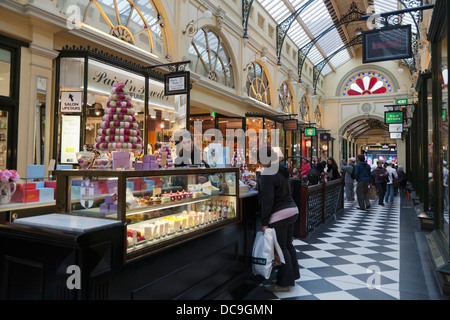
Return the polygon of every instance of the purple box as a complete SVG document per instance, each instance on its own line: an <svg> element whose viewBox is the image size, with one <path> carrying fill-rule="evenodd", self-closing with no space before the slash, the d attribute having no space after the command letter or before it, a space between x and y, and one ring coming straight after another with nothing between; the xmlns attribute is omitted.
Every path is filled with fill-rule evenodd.
<svg viewBox="0 0 450 320"><path fill-rule="evenodd" d="M100 211L101 213L105 213L109 211L109 204L103 203L101 204L100 205Z"/></svg>
<svg viewBox="0 0 450 320"><path fill-rule="evenodd" d="M150 170L150 163L148 163L144 162L143 165L143 170L145 171L146 170Z"/></svg>
<svg viewBox="0 0 450 320"><path fill-rule="evenodd" d="M105 204L109 204L113 203L113 197L111 196L105 196Z"/></svg>
<svg viewBox="0 0 450 320"><path fill-rule="evenodd" d="M72 186L81 186L83 181L84 180L72 180Z"/></svg>
<svg viewBox="0 0 450 320"><path fill-rule="evenodd" d="M117 212L117 204L111 203L113 204L109 204L109 212Z"/></svg>
<svg viewBox="0 0 450 320"><path fill-rule="evenodd" d="M142 171L143 169L143 163L141 162L136 162L135 165L135 170Z"/></svg>
<svg viewBox="0 0 450 320"><path fill-rule="evenodd" d="M155 170L159 169L159 164L156 162L152 162L154 163L150 163L150 170Z"/></svg>
<svg viewBox="0 0 450 320"><path fill-rule="evenodd" d="M143 155L142 159L143 163L150 163L151 161L151 155Z"/></svg>

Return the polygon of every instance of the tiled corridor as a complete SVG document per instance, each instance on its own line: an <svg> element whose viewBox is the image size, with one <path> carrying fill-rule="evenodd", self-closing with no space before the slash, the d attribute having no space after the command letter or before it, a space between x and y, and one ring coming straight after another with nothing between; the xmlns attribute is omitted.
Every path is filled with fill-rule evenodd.
<svg viewBox="0 0 450 320"><path fill-rule="evenodd" d="M421 230L412 204L399 196L395 196L393 202L380 207L376 201L372 201L372 207L369 212L358 210L356 203L346 202L344 213L340 215L312 234L309 238L301 240L296 239L294 243L299 261L301 278L296 281L296 285L288 292L274 294L264 291L263 286L274 281L276 270L272 274L271 279L260 282L261 278L251 276L236 292L234 299L253 300L287 299L306 300L450 300L450 297L441 294L434 276L425 240L426 231Z"/></svg>

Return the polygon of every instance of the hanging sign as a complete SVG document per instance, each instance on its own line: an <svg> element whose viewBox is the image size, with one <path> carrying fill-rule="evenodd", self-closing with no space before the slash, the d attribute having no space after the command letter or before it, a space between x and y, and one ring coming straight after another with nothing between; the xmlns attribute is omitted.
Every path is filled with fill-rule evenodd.
<svg viewBox="0 0 450 320"><path fill-rule="evenodd" d="M304 136L308 137L315 136L315 128L306 128L304 132Z"/></svg>
<svg viewBox="0 0 450 320"><path fill-rule="evenodd" d="M389 132L392 133L402 133L403 131L403 124L399 123L392 123L394 124L389 124Z"/></svg>
<svg viewBox="0 0 450 320"><path fill-rule="evenodd" d="M190 72L180 72L165 74L164 77L164 92L165 96L184 94L187 94L189 90L189 86Z"/></svg>
<svg viewBox="0 0 450 320"><path fill-rule="evenodd" d="M386 124L397 123L403 123L403 112L401 111L386 111L385 114L385 122Z"/></svg>
<svg viewBox="0 0 450 320"><path fill-rule="evenodd" d="M286 131L296 130L298 126L298 120L296 119L290 119L288 120L284 120L283 123L283 129Z"/></svg>
<svg viewBox="0 0 450 320"><path fill-rule="evenodd" d="M81 113L82 111L82 96L83 92L81 91L62 91L61 94L61 102L60 104L62 113Z"/></svg>
<svg viewBox="0 0 450 320"><path fill-rule="evenodd" d="M395 132L391 132L390 135L390 139L402 139L402 133L398 132L399 133Z"/></svg>
<svg viewBox="0 0 450 320"><path fill-rule="evenodd" d="M404 59L411 58L412 56L412 45L411 24L406 25L401 25L379 29L375 29L362 32L363 63L369 63L381 61Z"/></svg>

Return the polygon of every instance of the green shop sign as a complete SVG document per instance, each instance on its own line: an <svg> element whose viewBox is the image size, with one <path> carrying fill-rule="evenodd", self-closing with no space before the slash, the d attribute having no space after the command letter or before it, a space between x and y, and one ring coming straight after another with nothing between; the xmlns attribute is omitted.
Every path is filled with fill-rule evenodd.
<svg viewBox="0 0 450 320"><path fill-rule="evenodd" d="M402 123L403 121L403 112L401 111L392 111L390 112L385 112L385 122L386 124L395 123Z"/></svg>
<svg viewBox="0 0 450 320"><path fill-rule="evenodd" d="M307 137L314 136L315 136L315 128L306 128L304 134L304 136L309 136Z"/></svg>

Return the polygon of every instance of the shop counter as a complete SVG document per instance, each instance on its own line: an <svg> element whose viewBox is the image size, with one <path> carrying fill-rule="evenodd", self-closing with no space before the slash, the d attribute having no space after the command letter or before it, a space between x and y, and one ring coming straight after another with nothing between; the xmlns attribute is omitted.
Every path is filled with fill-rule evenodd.
<svg viewBox="0 0 450 320"><path fill-rule="evenodd" d="M257 224L257 192L252 191L241 196L235 187L239 172L236 168L208 169L201 168L140 171L128 170L117 171L97 170L62 170L57 173L56 209L54 213L39 216L15 219L15 223L6 223L0 226L0 242L5 243L0 252L0 259L9 261L1 270L0 297L4 299L21 299L21 291L28 291L22 295L26 299L185 299L189 300L212 299L251 271L251 252ZM87 282L82 282L81 289L69 290L66 282L72 276L67 271L70 266L80 267ZM24 286L20 286L19 272L29 274ZM100 190L109 190L114 192L95 194L91 191L104 183ZM73 190L74 186L83 190L79 197Z"/></svg>

